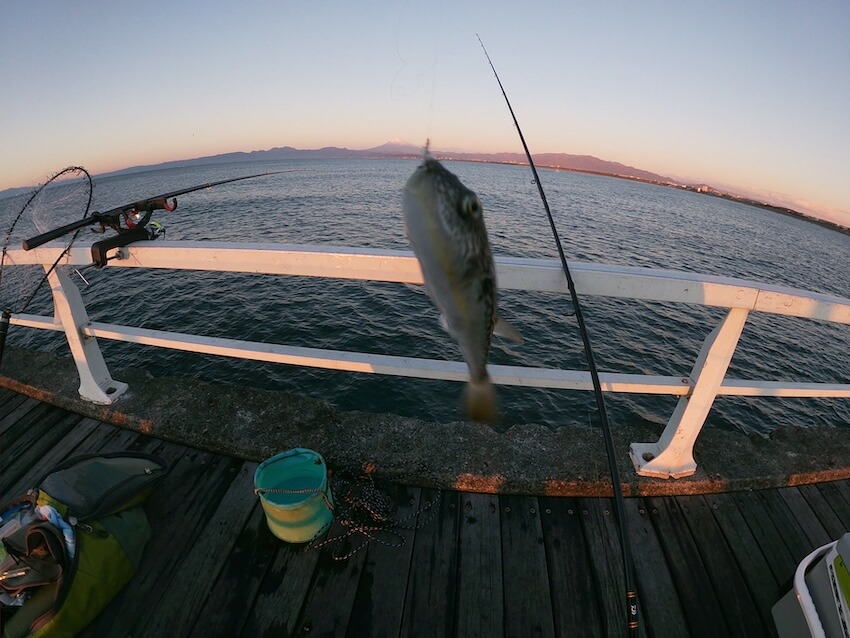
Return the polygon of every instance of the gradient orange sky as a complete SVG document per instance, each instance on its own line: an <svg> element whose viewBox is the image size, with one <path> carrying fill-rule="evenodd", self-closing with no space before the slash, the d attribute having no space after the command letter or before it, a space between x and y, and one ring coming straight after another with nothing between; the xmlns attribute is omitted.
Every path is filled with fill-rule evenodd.
<svg viewBox="0 0 850 638"><path fill-rule="evenodd" d="M850 226L850 3L840 0L816 2L599 3L401 2L303 2L220 3L170 0L139 3L109 2L4 3L0 11L0 189L36 184L68 164L82 164L95 174L125 167L232 151L265 149L277 146L370 148L395 138L421 145L430 136L434 148L474 151L522 151L516 133L475 34L480 33L502 78L532 151L588 154L678 178L745 192Z"/></svg>

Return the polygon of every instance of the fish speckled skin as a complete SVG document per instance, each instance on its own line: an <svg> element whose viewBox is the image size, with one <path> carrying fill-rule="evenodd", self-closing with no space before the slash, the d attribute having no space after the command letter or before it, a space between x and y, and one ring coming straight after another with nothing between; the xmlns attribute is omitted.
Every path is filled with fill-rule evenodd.
<svg viewBox="0 0 850 638"><path fill-rule="evenodd" d="M475 193L463 185L457 177L427 155L406 184L403 195L403 212L407 235L420 264L428 294L442 316L441 322L458 344L470 370L470 382L466 393L467 415L475 420L492 421L498 417L495 394L486 366L492 336L497 322L497 311L495 269L479 200Z"/></svg>

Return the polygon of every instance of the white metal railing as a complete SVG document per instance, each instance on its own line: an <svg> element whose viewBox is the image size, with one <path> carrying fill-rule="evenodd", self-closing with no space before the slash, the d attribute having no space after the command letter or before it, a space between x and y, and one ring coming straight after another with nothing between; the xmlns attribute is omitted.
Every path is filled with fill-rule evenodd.
<svg viewBox="0 0 850 638"><path fill-rule="evenodd" d="M692 449L717 395L791 397L850 397L850 384L806 383L728 379L724 378L749 313L762 312L850 324L850 299L735 279L664 270L580 263L570 264L578 294L692 304L728 309L720 324L707 336L690 373L687 377L600 373L602 391L680 396L678 403L657 443L631 443L630 454L638 474L665 478L689 476L696 470ZM464 363L253 342L91 322L78 289L60 269L49 276L55 307L55 317L20 314L11 318L14 325L65 332L80 375L80 396L90 401L109 405L127 389L126 384L112 379L96 341L100 338L261 361L340 370L466 382L469 373ZM400 251L295 245L157 241L137 243L117 250L108 267L178 269L319 277L422 284L421 268L412 253ZM565 278L557 260L495 258L499 288L567 293ZM495 384L580 390L593 390L588 371L489 365L490 376ZM31 251L12 250L8 259L13 265L42 264L46 269L58 258L60 249L49 244ZM91 264L89 246L75 246L61 263L72 266Z"/></svg>

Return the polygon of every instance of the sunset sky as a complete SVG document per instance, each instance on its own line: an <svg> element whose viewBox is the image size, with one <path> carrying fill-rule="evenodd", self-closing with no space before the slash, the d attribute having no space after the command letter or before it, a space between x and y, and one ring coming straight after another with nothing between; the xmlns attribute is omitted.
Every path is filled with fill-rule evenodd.
<svg viewBox="0 0 850 638"><path fill-rule="evenodd" d="M409 2L250 1L242 2L151 0L144 2L43 0L0 4L0 189L36 184L68 164L81 164L95 174L131 166L239 150L260 150L278 146L370 148L394 139L422 145L430 136L433 148L472 151L522 151L497 85L475 36L480 34L505 85L532 151L588 154L673 177L739 191L850 226L850 4L845 0L742 2Z"/></svg>

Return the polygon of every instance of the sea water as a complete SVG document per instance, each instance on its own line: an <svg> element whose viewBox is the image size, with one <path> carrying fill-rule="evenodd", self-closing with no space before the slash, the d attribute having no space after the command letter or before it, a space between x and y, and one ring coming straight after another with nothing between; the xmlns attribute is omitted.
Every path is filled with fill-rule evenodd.
<svg viewBox="0 0 850 638"><path fill-rule="evenodd" d="M438 325L436 312L421 288L385 283L204 272L88 268L77 281L92 320L179 332L301 346L462 361L458 347ZM539 171L569 260L657 268L735 277L850 297L850 236L792 217L723 199L668 187L564 171ZM123 203L203 183L266 171L286 172L178 196L178 209L154 215L166 228L166 239L302 244L407 250L400 207L402 186L417 165L416 161L355 159L239 163L154 170L96 179L93 210L106 210ZM257 363L100 340L109 368L141 367L156 375L182 376L286 391L323 399L340 409L395 413L433 421L460 420L463 384ZM586 297L581 300L598 368L603 372L687 376L707 334L720 323L724 310L679 304ZM850 349L847 326L752 312L727 376L746 379L850 383ZM558 258L554 241L529 170L522 166L445 162L480 197L495 256ZM508 365L588 369L567 295L502 290L499 295L500 313L525 335L521 346L495 338L489 362ZM850 402L846 399L761 399L720 397L709 415L709 426L767 434L781 426L850 426ZM498 386L503 428L518 423L541 423L553 428L598 423L593 393ZM675 406L675 397L605 394L612 422L664 424ZM62 334L12 328L9 344L68 354ZM48 314L52 305L46 290L38 302ZM21 198L0 201L9 210Z"/></svg>

